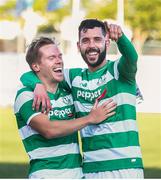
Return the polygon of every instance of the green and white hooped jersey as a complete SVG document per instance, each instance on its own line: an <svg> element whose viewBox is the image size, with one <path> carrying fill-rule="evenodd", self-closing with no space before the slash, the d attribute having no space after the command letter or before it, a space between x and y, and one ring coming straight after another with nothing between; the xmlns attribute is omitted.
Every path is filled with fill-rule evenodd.
<svg viewBox="0 0 161 180"><path fill-rule="evenodd" d="M107 92L104 98L100 100L100 104L110 98L114 99L117 104L116 114L101 123L97 125L91 125L86 127L81 131L83 151L84 156L83 163L83 169L84 173L93 173L132 168L143 168L142 160L139 142L138 131L136 120L136 110L135 106L136 100L136 85L135 78L137 67L137 62L138 56L133 46L124 34L117 41L118 48L122 56L118 61L108 61L106 65L92 73L85 69L78 68L64 71L66 81L68 82L69 87L62 83L62 87L71 89L77 116L77 117L81 117L89 113L94 103L96 98L100 96L105 89ZM36 83L40 83L41 82L34 73L30 72L23 75L21 79L24 85L29 87L34 88Z"/></svg>
<svg viewBox="0 0 161 180"><path fill-rule="evenodd" d="M136 122L136 110L135 106L136 100L136 88L135 79L132 83L130 80L126 80L123 76L119 74L118 70L118 66L119 60L114 62L108 61L106 65L95 72L89 72L88 69L71 69L65 71L65 77L72 91L77 116L81 117L89 113L94 103L96 98L101 95L105 88L107 92L104 98L100 101L100 105L111 97L117 104L116 114L109 118L103 122L97 125L90 125L82 129L81 131L83 154L83 173L93 173L123 169L136 168L143 168L141 151L139 145L138 130ZM135 73L130 73L125 76L130 79L135 76ZM124 70L120 63L120 69ZM134 62L134 66L136 66Z"/></svg>
<svg viewBox="0 0 161 180"><path fill-rule="evenodd" d="M62 137L50 139L46 139L33 129L29 125L30 120L35 116L41 112L36 112L32 110L33 92L28 87L24 87L18 91L15 101L14 107L14 111L16 116L19 132L21 136L24 145L29 157L30 161L30 166L29 177L42 178L79 178L83 177L81 165L82 161L81 156L79 151L78 140L78 136L76 132L70 135ZM65 119L69 120L74 118L75 111L71 94L59 88L55 94L48 93L52 104L52 109L49 114L50 120L61 120Z"/></svg>

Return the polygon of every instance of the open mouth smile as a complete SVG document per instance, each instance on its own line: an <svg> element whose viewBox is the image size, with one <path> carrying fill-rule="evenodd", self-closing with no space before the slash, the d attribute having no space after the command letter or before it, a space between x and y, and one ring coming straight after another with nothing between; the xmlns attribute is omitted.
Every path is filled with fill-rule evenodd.
<svg viewBox="0 0 161 180"><path fill-rule="evenodd" d="M62 73L63 71L63 69L61 68L54 68L53 71L57 73Z"/></svg>

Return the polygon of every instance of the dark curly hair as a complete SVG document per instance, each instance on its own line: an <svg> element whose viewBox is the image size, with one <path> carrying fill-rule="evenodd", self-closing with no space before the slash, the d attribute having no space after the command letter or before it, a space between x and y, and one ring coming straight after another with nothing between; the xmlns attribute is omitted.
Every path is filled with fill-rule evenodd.
<svg viewBox="0 0 161 180"><path fill-rule="evenodd" d="M88 28L89 29L92 29L96 27L100 27L102 30L103 35L105 36L106 34L106 28L104 22L96 19L87 19L83 20L80 24L78 29L79 35L79 40L80 38L80 33L83 29L83 32L86 32Z"/></svg>

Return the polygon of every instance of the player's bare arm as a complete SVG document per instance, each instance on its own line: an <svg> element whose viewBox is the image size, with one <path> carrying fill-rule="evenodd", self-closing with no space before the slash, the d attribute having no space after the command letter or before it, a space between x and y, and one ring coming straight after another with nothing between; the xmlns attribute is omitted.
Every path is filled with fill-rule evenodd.
<svg viewBox="0 0 161 180"><path fill-rule="evenodd" d="M88 125L95 124L97 124L103 121L109 117L115 114L116 104L112 99L109 99L101 105L98 105L98 101L97 99L91 111L87 116L71 120L65 120L57 121L59 120L50 121L47 115L42 113L37 115L31 119L30 123L29 124L31 127L43 136L48 139L64 136L70 134L83 128Z"/></svg>

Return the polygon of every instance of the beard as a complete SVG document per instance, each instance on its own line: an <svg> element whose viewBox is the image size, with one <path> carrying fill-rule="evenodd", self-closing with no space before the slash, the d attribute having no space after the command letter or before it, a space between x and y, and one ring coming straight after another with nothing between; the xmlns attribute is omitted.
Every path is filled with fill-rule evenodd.
<svg viewBox="0 0 161 180"><path fill-rule="evenodd" d="M84 54L81 50L81 55L84 60L88 66L93 67L97 67L98 66L105 60L106 56L106 46L105 46L103 51L100 53L100 50L95 48L91 48L85 51L85 52ZM86 55L88 52L92 51L90 52L95 52L99 53L99 55L97 61L94 63L90 63L90 62L87 57Z"/></svg>

